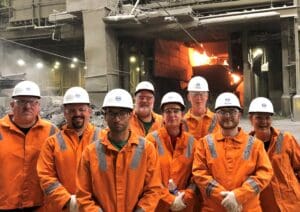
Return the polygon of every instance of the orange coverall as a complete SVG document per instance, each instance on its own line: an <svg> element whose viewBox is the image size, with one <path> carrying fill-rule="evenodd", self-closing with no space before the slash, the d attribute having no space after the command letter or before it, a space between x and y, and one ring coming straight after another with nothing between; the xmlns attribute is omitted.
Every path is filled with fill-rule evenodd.
<svg viewBox="0 0 300 212"><path fill-rule="evenodd" d="M43 205L43 192L40 186L36 168L36 166L41 147L47 137L55 133L58 129L48 121L44 120L39 117L34 126L30 129L26 135L10 120L9 115L5 115L0 121L0 197L0 210L4 210L35 207Z"/></svg>
<svg viewBox="0 0 300 212"><path fill-rule="evenodd" d="M203 117L199 118L191 114L191 109L189 109L187 113L184 116L183 124L183 129L188 132L192 134L196 139L199 139L207 135L207 134L217 132L220 128L214 113L212 112L207 108L207 112L206 113Z"/></svg>
<svg viewBox="0 0 300 212"><path fill-rule="evenodd" d="M160 198L161 186L161 182L159 162L158 156L153 144L132 132L127 144L119 151L112 145L108 139L107 135L90 145L86 148L81 159L77 173L77 190L76 194L79 205L79 211L99 212L100 210L112 212L132 212L138 207L150 212L154 210Z"/></svg>
<svg viewBox="0 0 300 212"><path fill-rule="evenodd" d="M49 211L53 212L58 211L63 211L63 208L71 197L71 194L75 194L76 190L76 168L79 162L83 150L86 146L99 138L100 130L90 123L89 124L84 131L80 142L76 132L72 129L68 129L65 124L60 132L48 138L42 148L40 156L38 160L37 167L38 175L40 179L40 182L46 196L45 211ZM70 208L66 208L67 212Z"/></svg>
<svg viewBox="0 0 300 212"><path fill-rule="evenodd" d="M264 147L262 141L248 135L239 127L239 133L232 138L224 137L220 131L216 133L205 136L197 147L194 158L193 169L194 180L200 189L204 200L203 211L215 211L222 212L227 210L220 204L223 199L220 193L222 191L233 191L237 201L243 207L243 211L261 211L259 196L260 192L270 183L273 174L272 167Z"/></svg>
<svg viewBox="0 0 300 212"><path fill-rule="evenodd" d="M161 169L162 181L164 187L162 190L162 196L156 209L157 212L169 211L171 205L175 199L175 195L171 194L168 189L168 183L169 179L173 179L177 186L178 190L186 192L183 198L188 207L184 211L192 211L196 200L195 190L197 185L191 182L193 157L195 148L196 141L193 136L189 133L183 131L176 141L176 145L174 150L167 131L164 126L156 131L148 134L146 138L154 144L156 148L159 155L160 165Z"/></svg>
<svg viewBox="0 0 300 212"><path fill-rule="evenodd" d="M146 136L146 132L144 128L144 126L142 122L134 112L133 115L130 121L130 126L131 130L137 134L138 135L144 137ZM155 130L156 130L162 126L162 119L161 115L158 114L154 112L152 112L152 116L154 121L151 127L148 132L149 133Z"/></svg>
<svg viewBox="0 0 300 212"><path fill-rule="evenodd" d="M261 192L260 198L263 211L270 211L274 212L278 211L295 212L300 211L300 184L295 174L300 172L300 147L296 140L290 133L286 132L281 132L277 129L271 128L272 136L269 147L267 152L273 167L274 175L271 182L266 189ZM255 132L251 132L250 135L255 135Z"/></svg>

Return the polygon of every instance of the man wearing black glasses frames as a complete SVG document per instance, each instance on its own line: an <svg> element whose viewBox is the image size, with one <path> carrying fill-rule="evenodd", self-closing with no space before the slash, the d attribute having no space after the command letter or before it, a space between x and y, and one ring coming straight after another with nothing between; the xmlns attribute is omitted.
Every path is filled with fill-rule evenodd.
<svg viewBox="0 0 300 212"><path fill-rule="evenodd" d="M241 211L261 211L259 197L260 193L269 183L273 174L272 167L261 141L249 135L238 127L241 115L242 108L238 99L233 93L226 92L219 95L216 100L215 107L218 122L221 128L218 132L208 135L200 140L200 144L196 150L193 166L193 173L195 181L201 191L204 200L203 205L203 210L224 211L238 212Z"/></svg>
<svg viewBox="0 0 300 212"><path fill-rule="evenodd" d="M159 162L157 153L153 145L142 137L137 135L135 131L131 130L129 122L132 116L133 104L131 95L126 91L122 89L114 89L107 93L104 99L102 108L108 127L102 134L99 140L96 141L85 149L78 168L77 177L77 192L76 194L80 211L154 211L160 197L161 185L161 180Z"/></svg>

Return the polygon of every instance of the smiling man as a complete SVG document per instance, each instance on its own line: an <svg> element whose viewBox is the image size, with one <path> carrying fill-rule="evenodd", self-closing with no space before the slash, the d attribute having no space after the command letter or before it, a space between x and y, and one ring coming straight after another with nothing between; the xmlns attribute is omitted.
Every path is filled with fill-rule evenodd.
<svg viewBox="0 0 300 212"><path fill-rule="evenodd" d="M54 134L57 129L56 127L47 121L40 118L39 114L40 110L40 90L37 84L31 81L22 81L15 86L12 96L12 100L10 104L12 112L1 119L0 120L0 206L0 211L32 211L36 210L43 205L43 192L40 187L36 169L37 160L42 146L46 138L51 135Z"/></svg>
<svg viewBox="0 0 300 212"><path fill-rule="evenodd" d="M300 185L299 181L300 169L300 146L293 135L288 132L284 132L272 126L272 117L274 113L273 105L271 101L264 97L258 97L253 99L249 107L249 118L254 130L249 134L263 141L264 145L274 169L274 175L271 182L266 189L262 191L260 198L263 211L270 211L274 212L285 211L298 211L300 207Z"/></svg>
<svg viewBox="0 0 300 212"><path fill-rule="evenodd" d="M64 109L64 114L66 122L61 131L47 139L43 147L38 161L37 168L41 186L43 189L46 196L46 200L45 211L61 211L64 209L69 210L72 212L77 211L77 204L75 195L76 187L75 179L76 175L76 168L81 156L83 149L89 144L98 138L99 132L100 130L90 123L91 111L89 96L85 89L78 87L72 87L66 91L63 99Z"/></svg>
<svg viewBox="0 0 300 212"><path fill-rule="evenodd" d="M158 114L153 111L154 103L155 99L154 92L155 92L154 87L150 82L146 81L142 81L136 86L135 97L135 106L132 118L130 122L131 128L134 131L139 135L144 137L145 136L150 132L151 132L161 127L162 123L162 119L161 115Z"/></svg>
<svg viewBox="0 0 300 212"><path fill-rule="evenodd" d="M259 196L261 191L267 186L271 179L273 174L271 164L265 151L262 142L256 138L250 136L238 127L241 116L241 107L238 98L232 93L226 92L219 95L216 100L215 107L218 122L222 130L206 136L200 140L200 145L196 147L196 152L194 157L193 170L194 179L200 190L204 199L203 206L203 211L231 211L235 212L240 211L261 211Z"/></svg>

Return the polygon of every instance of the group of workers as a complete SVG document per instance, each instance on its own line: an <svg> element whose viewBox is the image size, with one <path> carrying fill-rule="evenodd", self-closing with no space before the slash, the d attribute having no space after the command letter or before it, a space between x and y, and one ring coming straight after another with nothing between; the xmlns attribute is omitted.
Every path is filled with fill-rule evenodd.
<svg viewBox="0 0 300 212"><path fill-rule="evenodd" d="M254 130L246 133L239 125L243 109L236 95L227 91L217 97L213 113L207 106L209 91L208 83L203 77L192 77L188 85L188 100L192 106L187 110L183 97L179 93L171 91L162 96L160 105L161 115L154 112L155 88L149 81L143 81L138 84L134 96L134 103L130 93L123 89L113 89L106 94L101 108L108 128L100 129L89 123L92 112L90 99L86 90L80 87L71 87L65 93L63 99L63 111L66 123L60 129L40 117L41 99L40 89L37 84L31 81L24 81L17 84L13 90L10 113L0 119L0 211L28 211L51 212L68 211L72 212L83 211L127 212L132 211L218 211L236 212L247 211L284 211L291 212L300 210L300 147L293 135L288 132L284 132L272 126L273 105L269 99L262 97L253 99L249 107L249 118Z"/></svg>

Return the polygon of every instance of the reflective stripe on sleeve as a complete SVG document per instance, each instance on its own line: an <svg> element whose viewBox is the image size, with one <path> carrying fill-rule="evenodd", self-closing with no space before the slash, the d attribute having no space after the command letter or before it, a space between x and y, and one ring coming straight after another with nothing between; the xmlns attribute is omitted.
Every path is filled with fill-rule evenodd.
<svg viewBox="0 0 300 212"><path fill-rule="evenodd" d="M189 158L192 156L192 152L194 141L194 137L190 135L188 139L188 141L186 153L186 157Z"/></svg>
<svg viewBox="0 0 300 212"><path fill-rule="evenodd" d="M257 195L260 191L260 189L257 183L255 182L257 181L255 181L251 178L250 177L245 181L248 182L255 192Z"/></svg>
<svg viewBox="0 0 300 212"><path fill-rule="evenodd" d="M1 132L0 135L0 140L1 142L3 138Z"/></svg>
<svg viewBox="0 0 300 212"><path fill-rule="evenodd" d="M103 144L102 145L101 140L97 140L95 146L96 144L96 151L98 162L99 167L101 171L105 171L107 170L107 166L105 152L105 148Z"/></svg>
<svg viewBox="0 0 300 212"><path fill-rule="evenodd" d="M48 186L44 191L45 194L48 195L52 192L57 188L61 186L60 182L57 181L53 183Z"/></svg>
<svg viewBox="0 0 300 212"><path fill-rule="evenodd" d="M217 188L218 182L215 180L213 180L209 182L206 188L206 193L207 197L210 197L211 193L216 186Z"/></svg>
<svg viewBox="0 0 300 212"><path fill-rule="evenodd" d="M282 146L284 138L284 133L282 132L280 132L277 138L276 143L276 148L275 152L278 154L281 153L282 149Z"/></svg>
<svg viewBox="0 0 300 212"><path fill-rule="evenodd" d="M209 148L210 152L212 157L215 158L217 157L217 155L215 147L212 136L210 133L209 136L208 134L206 138Z"/></svg>
<svg viewBox="0 0 300 212"><path fill-rule="evenodd" d="M214 114L213 118L209 127L208 132L208 133L212 133L215 127L216 127L217 119L216 115Z"/></svg>
<svg viewBox="0 0 300 212"><path fill-rule="evenodd" d="M62 133L60 132L56 134L56 137L61 150L62 151L66 150L67 148L64 140L62 136Z"/></svg>
<svg viewBox="0 0 300 212"><path fill-rule="evenodd" d="M132 169L136 169L137 168L139 164L145 148L145 142L144 138L140 137L139 138L139 143L135 149L135 152L131 163L131 167Z"/></svg>
<svg viewBox="0 0 300 212"><path fill-rule="evenodd" d="M56 130L56 125L55 127L52 123L49 135L50 136L54 134L55 134Z"/></svg>
<svg viewBox="0 0 300 212"><path fill-rule="evenodd" d="M248 142L244 151L243 156L244 160L248 160L250 155L251 150L254 143L254 138L253 136L249 136Z"/></svg>
<svg viewBox="0 0 300 212"><path fill-rule="evenodd" d="M156 131L155 130L152 134L155 139L156 142L158 146L158 151L159 155L163 155L164 153L164 149L161 141L158 135L158 132Z"/></svg>

